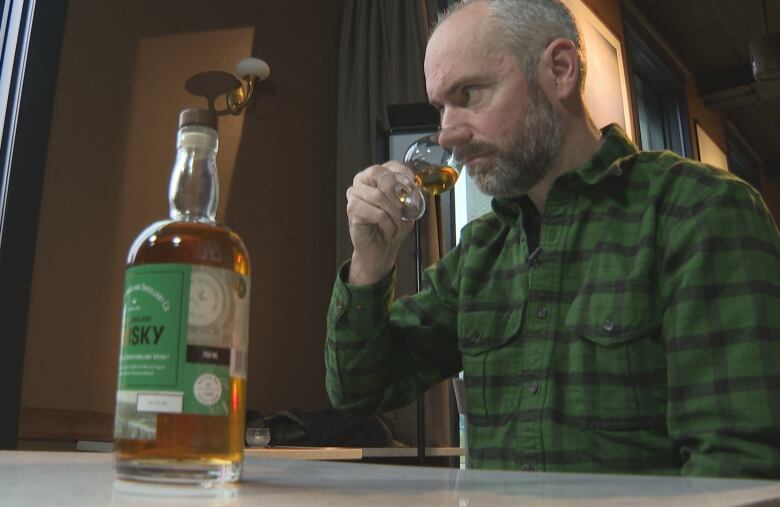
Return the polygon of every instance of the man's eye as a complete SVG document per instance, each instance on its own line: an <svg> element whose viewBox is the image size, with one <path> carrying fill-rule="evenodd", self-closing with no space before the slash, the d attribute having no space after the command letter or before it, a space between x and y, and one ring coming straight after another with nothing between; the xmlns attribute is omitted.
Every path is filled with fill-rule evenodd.
<svg viewBox="0 0 780 507"><path fill-rule="evenodd" d="M477 94L477 90L476 87L464 87L462 90L463 101L467 104L474 100Z"/></svg>

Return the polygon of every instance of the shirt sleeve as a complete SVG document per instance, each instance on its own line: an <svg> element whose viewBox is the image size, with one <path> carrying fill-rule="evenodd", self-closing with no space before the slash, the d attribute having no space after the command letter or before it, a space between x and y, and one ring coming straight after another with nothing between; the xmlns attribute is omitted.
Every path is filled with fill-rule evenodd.
<svg viewBox="0 0 780 507"><path fill-rule="evenodd" d="M325 347L326 389L334 408L357 414L372 414L407 405L432 385L454 374L462 368L456 340L457 300L452 280L458 261L457 247L434 266L424 272L423 290L412 296L404 296L393 302L395 272L374 285L357 287L347 284L349 261L342 266L336 280L327 316L327 337Z"/></svg>
<svg viewBox="0 0 780 507"><path fill-rule="evenodd" d="M681 218L670 226L664 254L658 268L667 362L668 399L667 425L681 458L683 475L736 477L780 477L780 235L764 203L754 190L736 179L728 179L685 208L677 208Z"/></svg>

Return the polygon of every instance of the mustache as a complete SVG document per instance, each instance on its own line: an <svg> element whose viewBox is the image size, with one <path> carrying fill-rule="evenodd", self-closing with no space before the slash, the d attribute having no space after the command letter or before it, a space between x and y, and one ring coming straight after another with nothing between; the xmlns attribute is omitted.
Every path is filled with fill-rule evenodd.
<svg viewBox="0 0 780 507"><path fill-rule="evenodd" d="M454 151L455 158L462 161L467 160L476 156L483 156L493 154L498 152L498 148L490 143L480 142L471 142L467 144L457 148Z"/></svg>

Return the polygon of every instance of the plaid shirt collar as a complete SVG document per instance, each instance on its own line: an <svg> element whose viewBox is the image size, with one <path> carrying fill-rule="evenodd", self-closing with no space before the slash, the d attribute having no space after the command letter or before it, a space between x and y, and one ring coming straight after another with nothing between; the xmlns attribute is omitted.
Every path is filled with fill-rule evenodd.
<svg viewBox="0 0 780 507"><path fill-rule="evenodd" d="M595 185L611 174L620 174L624 171L623 163L638 153L639 151L635 144L630 140L624 130L618 124L610 124L601 130L604 141L599 148L587 162L562 176L556 181L567 180L578 180L587 185ZM524 195L518 198L494 198L491 203L492 208L498 217L510 223L514 223L523 210L533 206L528 196Z"/></svg>

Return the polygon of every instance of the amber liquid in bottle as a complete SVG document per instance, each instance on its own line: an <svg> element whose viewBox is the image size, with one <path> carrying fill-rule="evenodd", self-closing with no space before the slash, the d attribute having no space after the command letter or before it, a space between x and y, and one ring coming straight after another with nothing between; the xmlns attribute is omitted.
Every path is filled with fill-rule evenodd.
<svg viewBox="0 0 780 507"><path fill-rule="evenodd" d="M152 224L137 237L128 254L127 268L148 265L181 264L214 268L231 271L249 280L250 264L246 249L238 235L215 222L217 191L215 156L216 152L216 132L205 129L196 123L194 127L185 125L179 131L177 160L170 187L171 219ZM246 378L230 374L227 400L227 415L207 415L188 413L157 413L154 439L115 437L115 464L119 476L123 478L164 482L198 483L208 485L238 480L241 472L244 446Z"/></svg>
<svg viewBox="0 0 780 507"><path fill-rule="evenodd" d="M218 466L242 461L244 447L245 403L246 379L231 378L229 413L227 417L219 416L180 414L157 414L157 437L153 441L117 439L115 443L116 458L123 461L146 460L201 462L205 465L212 464ZM177 263L207 265L230 270L248 277L250 268L246 249L238 236L224 227L208 224L166 221L152 227L143 233L145 240L137 243L137 251L130 253L128 267L152 263Z"/></svg>

